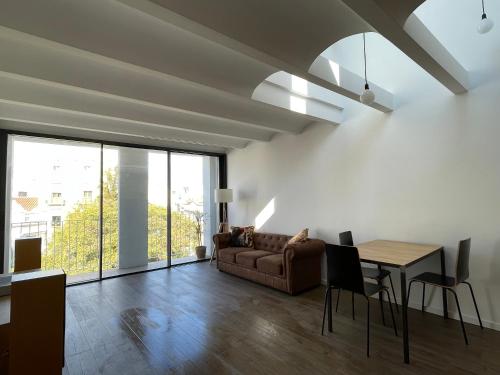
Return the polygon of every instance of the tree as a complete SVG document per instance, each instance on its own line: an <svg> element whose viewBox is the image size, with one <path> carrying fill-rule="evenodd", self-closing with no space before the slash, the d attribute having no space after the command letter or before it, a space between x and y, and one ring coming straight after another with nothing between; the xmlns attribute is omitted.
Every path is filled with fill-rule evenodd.
<svg viewBox="0 0 500 375"><path fill-rule="evenodd" d="M67 274L98 272L99 268L99 224L100 196L89 202L79 202L59 226L54 226L51 238L42 257L42 268L47 269L58 267L63 268ZM111 169L105 171L103 181L103 270L118 268L118 183L116 170ZM148 208L148 257L150 261L166 260L167 238L167 208L149 203ZM197 244L196 222L190 214L173 210L172 215L172 254L173 258L189 256Z"/></svg>

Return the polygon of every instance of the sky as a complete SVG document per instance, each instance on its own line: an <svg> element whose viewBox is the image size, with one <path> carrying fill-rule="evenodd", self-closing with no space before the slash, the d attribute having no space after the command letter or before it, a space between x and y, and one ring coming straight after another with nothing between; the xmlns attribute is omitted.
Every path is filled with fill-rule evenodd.
<svg viewBox="0 0 500 375"><path fill-rule="evenodd" d="M51 192L59 185L66 195L74 193L74 197L66 197L71 200L80 198L84 190L98 191L100 172L100 145L95 145L71 141L47 140L22 137L16 137L13 142L11 163L12 169L12 197L17 196L19 191L26 191L30 197L38 197L42 199L49 199ZM203 156L171 153L171 162L172 192L184 192L188 187L190 196L202 200L203 190ZM148 197L150 203L166 206L167 202L167 153L162 151L144 150L148 155L149 162L148 185ZM105 147L104 152L103 169L114 168L118 165L119 151L117 147Z"/></svg>

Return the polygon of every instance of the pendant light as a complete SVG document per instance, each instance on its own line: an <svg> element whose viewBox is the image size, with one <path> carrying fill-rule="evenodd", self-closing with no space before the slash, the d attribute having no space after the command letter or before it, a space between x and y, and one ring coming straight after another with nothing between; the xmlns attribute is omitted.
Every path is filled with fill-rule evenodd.
<svg viewBox="0 0 500 375"><path fill-rule="evenodd" d="M363 43L364 65L364 69L365 85L363 93L360 96L360 102L366 105L369 105L373 103L375 99L375 94L370 89L367 79L367 68L366 47L366 40L365 33L363 33Z"/></svg>
<svg viewBox="0 0 500 375"><path fill-rule="evenodd" d="M485 0L482 0L482 9L483 11L481 20L479 24L478 25L477 30L479 34L483 34L487 33L493 28L494 24L494 23L491 19L487 18L487 16L485 12L484 1Z"/></svg>

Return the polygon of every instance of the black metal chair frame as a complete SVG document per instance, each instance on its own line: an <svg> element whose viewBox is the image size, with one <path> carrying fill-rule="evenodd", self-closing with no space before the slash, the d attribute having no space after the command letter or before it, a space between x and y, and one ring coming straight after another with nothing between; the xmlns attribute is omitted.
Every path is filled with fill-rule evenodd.
<svg viewBox="0 0 500 375"><path fill-rule="evenodd" d="M367 300L367 355L369 358L370 350L370 296L380 292L385 292L387 295L395 334L397 337L397 328L392 307L391 298L388 288L384 286L365 282L362 275L361 265L357 248L350 246L346 246L327 244L326 248L328 268L327 289L325 295L321 335L324 335L325 318L328 312L328 331L332 333L332 291L336 289L340 292L341 288L352 292L353 304L354 302L354 294L362 295ZM342 275L333 275L336 266L340 267L344 270L350 269L347 273L343 272ZM337 257L335 252L342 252L344 257ZM346 264L342 265L342 258ZM332 262L336 265L332 267Z"/></svg>
<svg viewBox="0 0 500 375"><path fill-rule="evenodd" d="M384 280L382 279L389 278L390 285L397 313L399 314L399 309L396 296L394 287L390 271L382 270L379 266L377 274L373 274L374 269L372 268L362 267L363 277L376 281L379 285ZM352 235L352 231L347 231L339 233L339 241L340 245L347 246L354 246ZM355 319L354 298L354 293L352 296L352 316L353 320ZM339 301L341 292L340 289L338 292L335 311L338 312ZM382 315L382 321L385 326L385 318L382 305L382 299L380 303Z"/></svg>
<svg viewBox="0 0 500 375"><path fill-rule="evenodd" d="M409 302L410 294L412 285L416 282L421 283L423 287L422 298L422 304L421 309L423 313L425 310L425 292L427 284L442 288L446 291L450 291L454 296L459 315L463 334L466 345L470 344L469 343L463 319L458 297L455 288L462 283L468 285L472 297L480 327L483 329L483 326L478 307L472 286L467 280L469 276L469 259L471 239L469 238L459 242L458 253L456 265L456 269L455 278L451 277L442 278L444 277L439 274L427 272L412 278L409 284L408 289L407 301Z"/></svg>

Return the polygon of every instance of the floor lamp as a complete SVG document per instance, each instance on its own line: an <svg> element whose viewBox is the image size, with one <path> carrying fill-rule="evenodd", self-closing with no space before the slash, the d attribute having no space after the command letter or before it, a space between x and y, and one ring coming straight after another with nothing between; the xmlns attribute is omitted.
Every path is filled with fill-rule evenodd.
<svg viewBox="0 0 500 375"><path fill-rule="evenodd" d="M232 189L214 189L214 200L216 204L222 204L222 220L219 225L218 233L229 232L228 218L227 209L227 203L233 202L233 193ZM215 247L213 248L210 263L213 261L215 253Z"/></svg>

